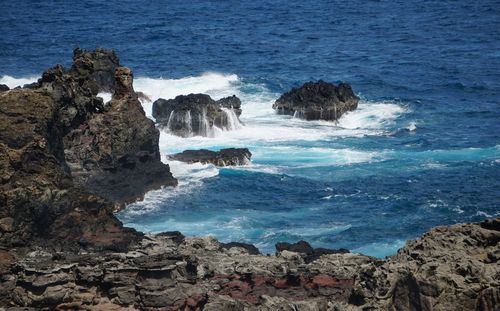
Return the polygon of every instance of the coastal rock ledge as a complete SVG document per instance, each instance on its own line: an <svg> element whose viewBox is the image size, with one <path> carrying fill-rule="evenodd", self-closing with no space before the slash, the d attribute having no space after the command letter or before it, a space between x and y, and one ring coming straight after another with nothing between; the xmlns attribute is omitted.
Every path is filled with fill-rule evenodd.
<svg viewBox="0 0 500 311"><path fill-rule="evenodd" d="M320 80L316 82L308 82L298 88L294 88L277 99L273 105L273 109L279 114L291 115L297 118L308 120L317 120L336 121L345 113L356 109L358 104L359 99L354 93L350 85L346 83L341 83L337 85Z"/></svg>
<svg viewBox="0 0 500 311"><path fill-rule="evenodd" d="M500 301L500 219L477 223L438 227L431 230L419 239L409 242L395 256L382 260L354 253L338 253L324 254L312 261L306 261L307 254L282 249L276 256L262 256L244 246L233 245L229 247L209 237L185 237L177 232L148 235L121 252L98 252L80 249L71 251L48 247L42 248L0 250L0 307L30 307L63 310L199 310L221 311L232 310L306 310L310 311L393 310L474 310L497 311Z"/></svg>

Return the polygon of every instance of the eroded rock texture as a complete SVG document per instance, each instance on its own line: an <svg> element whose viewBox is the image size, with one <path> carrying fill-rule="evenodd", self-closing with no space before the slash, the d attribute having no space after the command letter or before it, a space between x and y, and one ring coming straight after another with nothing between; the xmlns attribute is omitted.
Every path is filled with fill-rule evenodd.
<svg viewBox="0 0 500 311"><path fill-rule="evenodd" d="M294 88L277 99L273 106L277 113L282 114L291 115L298 118L309 120L317 120L336 121L345 113L356 109L358 104L359 98L354 94L350 85L346 83L342 83L337 85L320 80L316 82L308 82L298 88Z"/></svg>
<svg viewBox="0 0 500 311"><path fill-rule="evenodd" d="M239 128L241 125L239 118L241 114L241 102L239 98L233 95L216 101L206 94L190 94L188 95L180 95L170 100L160 99L156 100L153 104L152 112L153 116L161 127L176 135L184 137L195 136L206 136L211 137L223 130L233 130Z"/></svg>
<svg viewBox="0 0 500 311"><path fill-rule="evenodd" d="M314 261L306 262L307 254L283 250L275 256L251 255L247 249L234 246L227 249L212 238L185 238L176 232L147 236L124 252L103 252L95 253L83 251L70 252L51 249L36 249L22 255L12 251L0 257L21 256L14 264L3 266L0 305L87 309L94 310L134 309L163 310L404 310L498 310L500 284L499 278L500 268L499 263L500 219L488 222L441 227L431 230L421 238L410 242L395 256L383 261L354 253L323 254Z"/></svg>

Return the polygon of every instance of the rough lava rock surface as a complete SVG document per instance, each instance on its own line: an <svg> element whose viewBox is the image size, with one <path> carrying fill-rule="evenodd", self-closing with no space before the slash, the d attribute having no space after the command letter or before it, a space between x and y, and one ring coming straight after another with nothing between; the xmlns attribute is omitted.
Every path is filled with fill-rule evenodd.
<svg viewBox="0 0 500 311"><path fill-rule="evenodd" d="M413 310L498 310L500 299L500 247L500 219L474 224L462 224L432 229L421 238L410 242L394 256L381 260L354 253L325 254L310 262L305 261L306 254L283 250L275 256L252 255L243 247L225 247L210 237L190 238L174 232L155 235L148 235L122 252L94 252L82 249L71 251L52 248L16 249L0 251L1 267L0 306L25 306L55 309L118 310L309 310Z"/></svg>
<svg viewBox="0 0 500 311"><path fill-rule="evenodd" d="M166 100L160 98L153 103L152 113L157 122L160 126L169 130L173 134L184 137L193 136L212 136L215 130L219 129L232 130L237 128L240 124L239 117L241 114L241 102L239 98L233 95L216 101L206 94L191 94L187 95L180 95L172 99Z"/></svg>
<svg viewBox="0 0 500 311"><path fill-rule="evenodd" d="M298 88L294 88L277 99L272 107L280 114L284 114L308 120L317 120L336 121L345 113L356 109L358 104L359 98L354 94L350 85L346 83L341 83L337 85L320 80L316 82L308 82Z"/></svg>
<svg viewBox="0 0 500 311"><path fill-rule="evenodd" d="M180 153L175 154L168 156L169 159L189 163L194 163L198 162L204 164L209 163L213 164L217 166L234 166L245 165L249 163L252 155L250 151L246 148L226 148L219 151L213 151L204 149L198 150L187 150Z"/></svg>
<svg viewBox="0 0 500 311"><path fill-rule="evenodd" d="M100 48L92 51L86 51L78 48L73 51L73 64L72 69L80 75L89 75L91 79L95 81L98 87L99 92L106 92L113 93L115 85L115 71L120 65L119 59L114 51Z"/></svg>

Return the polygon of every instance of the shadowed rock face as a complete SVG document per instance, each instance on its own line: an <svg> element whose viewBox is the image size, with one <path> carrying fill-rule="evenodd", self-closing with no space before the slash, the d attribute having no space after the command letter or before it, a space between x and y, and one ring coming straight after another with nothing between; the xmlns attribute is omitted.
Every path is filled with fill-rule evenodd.
<svg viewBox="0 0 500 311"><path fill-rule="evenodd" d="M74 179L75 183L115 203L116 208L142 197L146 191L159 188L163 186L174 186L178 183L171 175L168 165L161 163L158 144L159 132L155 127L153 121L147 118L132 86L133 78L131 70L124 67L118 67L115 75L116 81L114 94L112 100L102 109L101 113L95 114L85 123L76 128L65 137L65 157Z"/></svg>
<svg viewBox="0 0 500 311"><path fill-rule="evenodd" d="M246 148L228 148L226 149L222 149L219 151L212 151L204 149L198 150L187 150L180 153L168 156L172 160L174 160L189 163L209 163L213 164L217 166L233 166L244 165L249 163L252 155L250 151Z"/></svg>
<svg viewBox="0 0 500 311"><path fill-rule="evenodd" d="M284 94L273 104L273 108L280 114L284 114L308 120L317 120L336 121L345 113L356 109L359 99L353 92L350 84L342 83L338 85L321 81L315 82L309 82L298 88L294 88L290 91Z"/></svg>
<svg viewBox="0 0 500 311"><path fill-rule="evenodd" d="M158 124L172 133L176 135L184 137L193 136L215 136L219 130L234 130L241 126L241 124L238 118L241 113L241 102L238 97L234 96L224 98L217 101L213 100L209 95L203 94L191 94L187 95L181 95L169 100L161 99L156 100L153 104L152 113Z"/></svg>

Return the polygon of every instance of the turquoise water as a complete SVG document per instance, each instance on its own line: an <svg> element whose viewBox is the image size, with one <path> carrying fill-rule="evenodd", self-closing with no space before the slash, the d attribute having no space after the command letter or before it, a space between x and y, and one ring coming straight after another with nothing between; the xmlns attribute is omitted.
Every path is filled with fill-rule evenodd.
<svg viewBox="0 0 500 311"><path fill-rule="evenodd" d="M202 2L106 2L88 1L84 3L23 1L3 3L0 19L0 82L13 86L33 81L45 69L57 63L70 64L72 47L92 48L102 46L115 49L123 63L135 71L135 88L154 98L171 98L180 94L204 92L215 98L236 94L243 102L242 128L210 138L194 137L184 139L162 132L160 143L162 155L197 148L248 147L253 154L251 165L234 168L217 168L209 165L169 163L180 183L178 188L150 192L144 201L133 204L118 215L125 224L146 231L179 230L188 235L213 235L223 241L240 241L254 243L264 252L274 252L274 242L304 239L318 247L342 247L380 257L392 254L408 239L414 238L436 225L479 220L500 215L500 6L495 2L438 1L418 2L397 1L343 2L319 1L308 3L300 1ZM351 82L354 90L362 99L358 109L342 117L338 123L304 121L274 114L271 105L282 93L311 79ZM146 113L151 115L151 103L143 103Z"/></svg>

